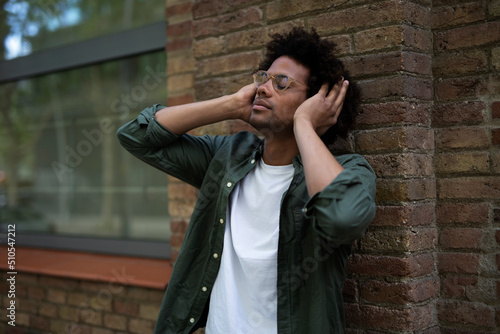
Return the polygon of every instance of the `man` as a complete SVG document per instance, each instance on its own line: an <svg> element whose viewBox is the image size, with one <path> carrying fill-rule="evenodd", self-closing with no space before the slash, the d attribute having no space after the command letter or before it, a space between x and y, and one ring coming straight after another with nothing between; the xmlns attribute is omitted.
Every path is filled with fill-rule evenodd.
<svg viewBox="0 0 500 334"><path fill-rule="evenodd" d="M362 156L350 154L334 157L327 147L338 135L346 135L355 115L359 95L355 85L348 82L348 75L340 61L333 56L334 44L319 38L316 32L296 28L287 34L275 35L267 47L267 54L254 76L254 83L243 87L237 93L207 101L165 108L158 105L143 110L139 116L117 132L123 146L139 159L200 189L199 196L163 302L155 329L155 333L190 333L205 326L208 334L235 333L343 333L345 326L342 292L345 276L344 270L352 242L360 237L374 216L375 175ZM185 133L197 127L229 119L242 119L263 134L264 140L246 131L231 136L195 137Z"/></svg>

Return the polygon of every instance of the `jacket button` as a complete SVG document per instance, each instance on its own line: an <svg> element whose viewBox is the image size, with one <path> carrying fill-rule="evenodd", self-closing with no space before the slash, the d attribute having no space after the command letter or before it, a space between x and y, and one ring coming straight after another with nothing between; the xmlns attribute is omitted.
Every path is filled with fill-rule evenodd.
<svg viewBox="0 0 500 334"><path fill-rule="evenodd" d="M220 220L220 224L224 224L224 219L221 218Z"/></svg>
<svg viewBox="0 0 500 334"><path fill-rule="evenodd" d="M254 164L255 163L255 159L252 159L251 162L251 164Z"/></svg>
<svg viewBox="0 0 500 334"><path fill-rule="evenodd" d="M219 255L216 253L214 253L213 256L214 258L218 258Z"/></svg>
<svg viewBox="0 0 500 334"><path fill-rule="evenodd" d="M202 289L203 292L206 292L207 291L207 287L203 286Z"/></svg>
<svg viewBox="0 0 500 334"><path fill-rule="evenodd" d="M195 321L195 319L194 318L190 318L189 321L190 323L194 323Z"/></svg>
<svg viewBox="0 0 500 334"><path fill-rule="evenodd" d="M229 183L228 181L227 186L229 189L232 185L232 183L230 182Z"/></svg>

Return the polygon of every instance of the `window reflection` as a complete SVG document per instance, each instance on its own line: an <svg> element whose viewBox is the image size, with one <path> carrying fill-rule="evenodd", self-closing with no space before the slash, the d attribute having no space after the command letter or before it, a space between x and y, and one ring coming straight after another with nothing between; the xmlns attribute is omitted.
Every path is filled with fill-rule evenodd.
<svg viewBox="0 0 500 334"><path fill-rule="evenodd" d="M0 223L4 226L10 223L16 223L16 230L22 231L116 237L123 238L169 240L169 227L167 181L166 175L143 164L120 147L114 135L118 127L134 117L142 108L165 100L166 83L165 72L165 55L163 51L10 83L0 86Z"/></svg>
<svg viewBox="0 0 500 334"><path fill-rule="evenodd" d="M1 18L0 31L0 38L3 42L3 48L0 47L0 60L6 60L30 54L48 48L55 47L125 30L139 27L150 23L164 20L164 12L165 2L160 0L27 0L5 0L0 2Z"/></svg>

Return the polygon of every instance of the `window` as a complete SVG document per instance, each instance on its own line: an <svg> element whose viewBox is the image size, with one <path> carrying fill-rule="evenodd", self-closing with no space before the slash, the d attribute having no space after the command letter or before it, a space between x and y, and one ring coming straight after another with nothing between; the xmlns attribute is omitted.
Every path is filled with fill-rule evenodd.
<svg viewBox="0 0 500 334"><path fill-rule="evenodd" d="M159 257L169 257L170 222L168 212L168 179L166 175L145 165L121 148L114 135L118 127L134 117L143 107L166 101L164 0L101 0L3 1L4 26L0 27L0 38L3 42L0 66L0 227L4 233L8 224L16 224L18 243L33 246Z"/></svg>

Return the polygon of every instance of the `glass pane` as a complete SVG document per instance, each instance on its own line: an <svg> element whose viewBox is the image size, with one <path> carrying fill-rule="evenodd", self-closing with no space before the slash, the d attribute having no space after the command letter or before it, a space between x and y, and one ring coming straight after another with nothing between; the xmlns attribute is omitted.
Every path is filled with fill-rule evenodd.
<svg viewBox="0 0 500 334"><path fill-rule="evenodd" d="M141 162L123 149L117 141L115 134L118 127L136 116L140 110L155 103L164 103L166 91L165 64L165 53L161 51L153 53L11 83L0 86L0 223L3 231L7 224L15 223L17 231L42 232L67 235L71 234L152 240L169 240L170 228L168 210L167 176Z"/></svg>
<svg viewBox="0 0 500 334"><path fill-rule="evenodd" d="M114 33L125 30L164 20L165 0L0 0L1 19L0 30L0 40L3 41L1 49L0 60L6 60L30 54L37 51L66 44L73 43L103 35Z"/></svg>

